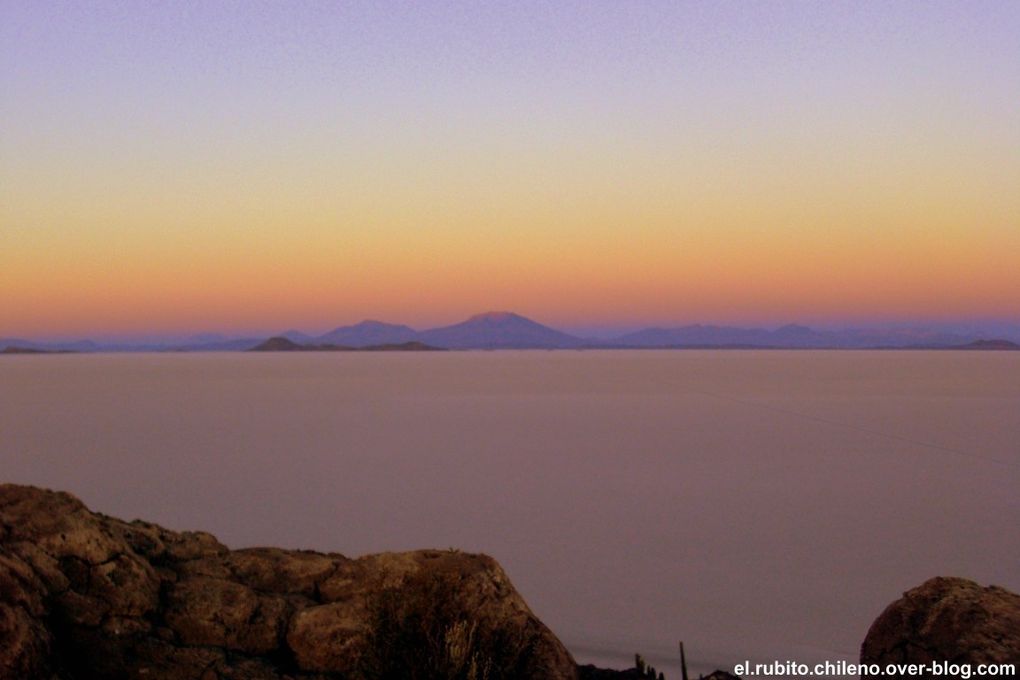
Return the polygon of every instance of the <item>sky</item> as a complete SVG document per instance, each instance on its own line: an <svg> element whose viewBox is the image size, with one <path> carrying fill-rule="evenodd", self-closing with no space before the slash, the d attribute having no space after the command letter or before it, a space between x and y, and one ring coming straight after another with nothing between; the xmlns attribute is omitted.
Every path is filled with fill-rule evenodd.
<svg viewBox="0 0 1020 680"><path fill-rule="evenodd" d="M297 328L322 329L371 317L423 327L454 322L479 311L507 308L564 329L695 323L889 323L1020 318L1020 2L150 2L72 2L0 0L0 336L73 336Z"/></svg>

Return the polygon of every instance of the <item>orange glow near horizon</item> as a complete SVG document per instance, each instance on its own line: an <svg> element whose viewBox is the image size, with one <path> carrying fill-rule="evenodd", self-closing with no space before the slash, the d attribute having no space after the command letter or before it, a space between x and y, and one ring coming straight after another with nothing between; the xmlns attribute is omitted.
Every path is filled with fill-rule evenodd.
<svg viewBox="0 0 1020 680"><path fill-rule="evenodd" d="M877 209L858 215L790 204L643 206L628 221L627 210L607 206L528 209L512 197L488 223L452 208L430 216L424 206L397 207L408 215L264 213L258 223L227 222L204 228L200 219L137 234L113 221L85 230L83 214L75 219L75 237L27 233L0 276L5 298L1 334L143 333L178 330L306 327L321 328L371 317L423 326L456 321L469 314L490 309L512 309L553 325L717 321L772 317L778 322L810 318L870 317L907 318L993 317L1015 313L1020 294L1020 271L1015 267L1020 245L1018 233L955 221L949 206L926 206L915 215ZM904 223L926 225L911 230L895 226ZM1011 217L1005 210L998 220L1007 225ZM409 215L427 215L418 226Z"/></svg>
<svg viewBox="0 0 1020 680"><path fill-rule="evenodd" d="M1015 123L1019 81L1001 68L1016 43L997 17L966 17L984 26L956 35L959 19L925 15L914 43L904 46L881 6L850 18L820 16L802 26L800 16L784 16L776 36L745 20L747 59L738 63L727 44L656 33L653 27L726 18L632 16L654 40L625 41L607 20L569 42L497 44L507 30L532 35L536 26L481 22L448 59L396 50L367 75L330 52L338 43L298 15L296 25L323 43L270 42L255 51L250 36L276 37L277 23L250 16L248 32L203 35L152 8L155 35L133 38L93 17L34 16L28 6L11 16L37 32L0 33L0 55L10 112L0 133L0 336L70 336L212 330L327 328L369 317L421 327L450 323L489 309L511 309L553 326L800 321L804 320L1018 318L1020 311L1020 129ZM50 33L79 51L52 63L42 37ZM427 41L438 28L411 14L399 29ZM575 22L553 17L549 27L571 31ZM367 40L363 54L376 54L383 41ZM844 51L827 51L836 37Z"/></svg>

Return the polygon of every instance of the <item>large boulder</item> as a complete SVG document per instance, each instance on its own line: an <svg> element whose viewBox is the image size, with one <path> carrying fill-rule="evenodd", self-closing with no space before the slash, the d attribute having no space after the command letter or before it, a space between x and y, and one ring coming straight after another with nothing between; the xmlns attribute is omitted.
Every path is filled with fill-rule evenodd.
<svg viewBox="0 0 1020 680"><path fill-rule="evenodd" d="M956 664L1014 663L1020 670L1020 596L997 586L984 587L963 578L936 577L905 593L903 597L889 605L872 625L861 647L861 662L869 664L950 662Z"/></svg>
<svg viewBox="0 0 1020 680"><path fill-rule="evenodd" d="M64 680L144 677L156 680L272 680L286 678L437 678L464 679L533 678L573 680L578 676L573 659L556 637L533 615L498 564L489 557L452 551L422 551L374 555L353 559L340 555L266 548L230 551L207 533L170 531L146 522L126 522L91 512L74 496L24 486L0 485L0 680Z"/></svg>

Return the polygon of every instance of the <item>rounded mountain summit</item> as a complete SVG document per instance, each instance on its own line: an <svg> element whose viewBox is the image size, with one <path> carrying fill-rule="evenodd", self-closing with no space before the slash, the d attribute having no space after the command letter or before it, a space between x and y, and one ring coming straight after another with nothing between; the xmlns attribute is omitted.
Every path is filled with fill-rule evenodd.
<svg viewBox="0 0 1020 680"><path fill-rule="evenodd" d="M502 311L495 311L475 315L463 322L448 326L432 329L419 333L419 339L426 344L453 349L472 348L492 349L533 348L567 348L584 346L585 341L580 338L561 332L514 313Z"/></svg>

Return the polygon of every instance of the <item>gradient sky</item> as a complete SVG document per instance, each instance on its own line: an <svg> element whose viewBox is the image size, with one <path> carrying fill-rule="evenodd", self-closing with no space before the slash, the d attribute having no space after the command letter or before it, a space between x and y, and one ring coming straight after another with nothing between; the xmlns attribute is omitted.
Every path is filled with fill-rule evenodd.
<svg viewBox="0 0 1020 680"><path fill-rule="evenodd" d="M0 0L0 337L328 327L370 317L424 326L454 321L485 309L511 309L559 327L656 323L1020 318L1020 2L654 2L468 3L52 2Z"/></svg>

